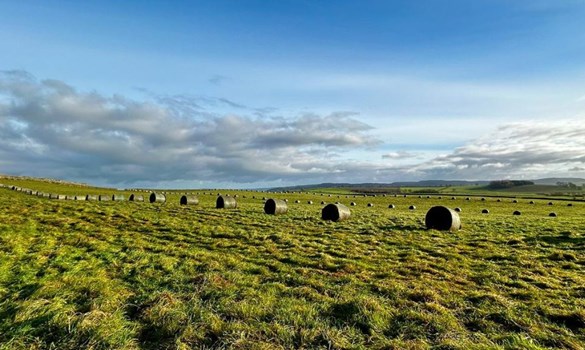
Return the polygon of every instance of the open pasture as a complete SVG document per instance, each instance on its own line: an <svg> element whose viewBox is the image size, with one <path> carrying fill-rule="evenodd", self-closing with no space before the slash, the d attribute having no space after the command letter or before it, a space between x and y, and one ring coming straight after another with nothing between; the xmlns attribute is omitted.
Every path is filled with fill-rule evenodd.
<svg viewBox="0 0 585 350"><path fill-rule="evenodd" d="M551 348L582 349L585 345L585 203L541 200L520 199L515 204L508 198L497 203L496 198L464 197L389 196L364 197L345 194L272 194L248 191L198 190L198 205L180 206L181 191L166 193L166 203L128 202L131 192L120 192L127 200L106 202L54 200L0 188L0 349L154 349L221 348L250 349L334 348L415 349L540 349ZM453 233L425 229L424 220L427 210L436 205L461 208L462 229ZM112 190L51 185L33 181L21 186L66 195L119 193ZM321 202L351 204L351 218L337 223L320 220ZM262 197L288 199L286 215L265 215ZM215 209L217 194L237 196L237 209ZM511 215L517 209L522 215Z"/></svg>

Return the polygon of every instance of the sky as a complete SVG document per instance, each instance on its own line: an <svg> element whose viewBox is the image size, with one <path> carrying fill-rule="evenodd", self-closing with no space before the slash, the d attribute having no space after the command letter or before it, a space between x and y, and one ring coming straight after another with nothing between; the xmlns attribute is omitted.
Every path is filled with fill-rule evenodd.
<svg viewBox="0 0 585 350"><path fill-rule="evenodd" d="M168 188L258 188L327 182L384 182L438 179L455 180L531 179L547 177L585 177L585 0L398 0L322 1L318 0L100 1L0 1L0 174L50 177L105 186Z"/></svg>

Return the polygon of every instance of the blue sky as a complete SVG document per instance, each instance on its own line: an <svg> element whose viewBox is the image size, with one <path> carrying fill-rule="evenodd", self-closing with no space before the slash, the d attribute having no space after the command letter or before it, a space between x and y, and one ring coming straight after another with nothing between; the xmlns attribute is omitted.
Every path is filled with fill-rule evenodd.
<svg viewBox="0 0 585 350"><path fill-rule="evenodd" d="M0 4L0 137L0 173L58 177L99 184L171 187L250 187L319 182L388 182L397 180L525 178L585 175L585 1L496 1L105 1L95 2L49 1L5 2Z"/></svg>

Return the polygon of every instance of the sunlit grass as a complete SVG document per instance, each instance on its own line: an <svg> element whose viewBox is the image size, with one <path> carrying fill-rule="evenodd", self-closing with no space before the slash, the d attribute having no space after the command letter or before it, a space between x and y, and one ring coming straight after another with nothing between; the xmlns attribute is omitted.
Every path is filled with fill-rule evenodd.
<svg viewBox="0 0 585 350"><path fill-rule="evenodd" d="M178 194L169 194L167 204L57 201L0 188L0 349L54 349L315 348L352 348L533 349L560 348L579 349L585 347L585 203L576 202L571 208L563 201L535 203L471 199L400 197L357 197L333 194L270 194L239 191L218 191L238 194L238 210L214 210L217 193L202 195L198 206L180 207ZM461 207L462 230L451 233L424 229L424 215L432 205ZM321 201L357 202L348 221L333 223L320 220ZM288 198L288 214L274 217L263 213L262 197ZM513 210L521 210L522 216L512 216ZM481 214L482 208L489 208L490 214ZM407 210L412 203L418 210ZM557 218L547 216L555 210Z"/></svg>

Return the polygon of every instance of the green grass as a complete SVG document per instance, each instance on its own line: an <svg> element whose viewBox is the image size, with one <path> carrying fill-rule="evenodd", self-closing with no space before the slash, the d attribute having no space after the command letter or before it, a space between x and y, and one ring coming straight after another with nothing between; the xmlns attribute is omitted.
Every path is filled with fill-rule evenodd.
<svg viewBox="0 0 585 350"><path fill-rule="evenodd" d="M50 200L0 188L0 349L193 349L210 348L261 349L333 348L338 349L546 349L550 348L583 349L585 345L585 202L569 207L562 200L549 207L546 201L512 203L508 198L502 202L443 198L389 197L350 198L313 194L269 194L238 191L214 191L213 195L200 195L200 205L186 208L178 204L179 194L169 194L166 205L125 202L83 202ZM431 206L440 204L461 209L462 230L451 233L424 229L424 215ZM333 223L320 220L320 201L357 202L348 221ZM262 197L289 198L289 213L281 216L263 215ZM213 209L217 192L239 194L237 210ZM514 210L522 210L522 216L511 216ZM559 215L555 219L547 216L552 210ZM480 213L484 207L491 211L487 216ZM412 204L418 207L414 212L406 209ZM27 184L32 189L46 184ZM398 207L388 210L390 202Z"/></svg>

